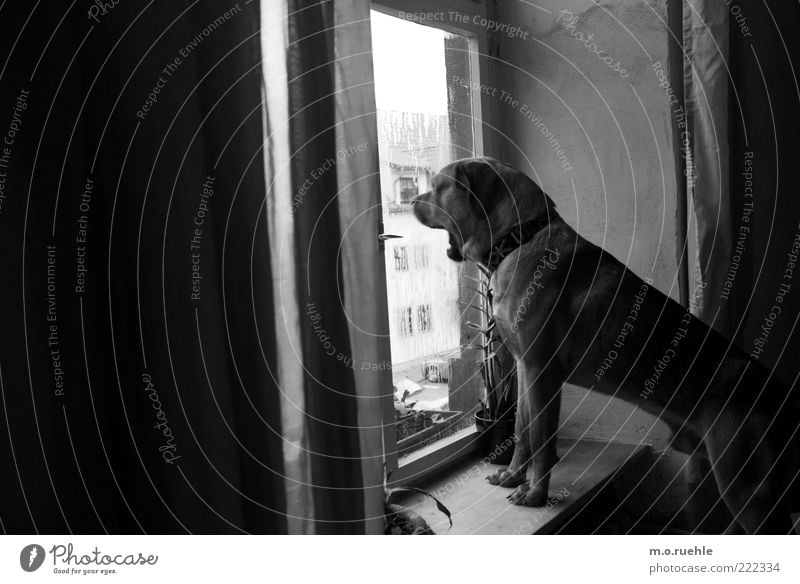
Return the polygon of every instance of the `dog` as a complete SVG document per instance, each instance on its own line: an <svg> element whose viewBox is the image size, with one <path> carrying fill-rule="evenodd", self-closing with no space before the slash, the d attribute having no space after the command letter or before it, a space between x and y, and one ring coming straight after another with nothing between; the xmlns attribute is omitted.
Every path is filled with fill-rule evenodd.
<svg viewBox="0 0 800 584"><path fill-rule="evenodd" d="M598 246L584 239L557 214L554 202L527 175L493 158L460 159L444 167L431 181L431 190L414 198L413 215L429 228L446 230L449 235L448 257L457 262L468 260L482 264L491 277L496 327L517 362L518 402L515 431L519 439L509 466L486 478L493 484L515 489L508 498L515 504L536 507L546 504L551 470L557 461L556 443L562 383L567 382L626 400L663 419L673 432L671 446L680 452L705 454L710 462L721 497L734 517L731 532L762 533L791 533L790 499L799 469L795 436L800 408L797 396L760 364ZM533 477L527 481L527 468L532 461Z"/></svg>

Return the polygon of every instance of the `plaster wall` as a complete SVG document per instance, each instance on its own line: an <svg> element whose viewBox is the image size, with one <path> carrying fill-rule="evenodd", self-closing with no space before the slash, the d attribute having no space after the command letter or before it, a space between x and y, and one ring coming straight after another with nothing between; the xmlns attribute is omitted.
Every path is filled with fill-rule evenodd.
<svg viewBox="0 0 800 584"><path fill-rule="evenodd" d="M535 3L506 0L495 4L496 21L523 28L524 37L496 33L497 53L490 55L490 76L485 97L494 102L492 141L494 153L530 175L555 200L559 212L581 235L612 253L640 276L652 278L655 286L677 300L677 278L675 172L669 102L656 63L667 76L668 29L665 0L644 0L594 3L590 0L539 0ZM686 497L681 469L685 456L666 450L670 434L663 423L624 402L568 385L564 390L561 436L650 443L657 454L645 479L648 492L663 493L656 501L639 502L643 512L666 516L673 514Z"/></svg>

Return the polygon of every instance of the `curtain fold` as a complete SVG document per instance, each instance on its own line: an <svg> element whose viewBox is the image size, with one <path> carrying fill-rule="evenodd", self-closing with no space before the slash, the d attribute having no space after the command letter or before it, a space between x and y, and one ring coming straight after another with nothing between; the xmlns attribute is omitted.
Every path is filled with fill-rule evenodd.
<svg viewBox="0 0 800 584"><path fill-rule="evenodd" d="M731 199L729 181L728 106L729 67L727 62L728 48L728 9L725 2L710 2L706 0L683 0L684 96L688 134L683 138L679 137L685 167L684 177L690 210L688 231L690 255L689 302L695 315L724 334L729 334L730 328L727 304L721 294L732 250Z"/></svg>
<svg viewBox="0 0 800 584"><path fill-rule="evenodd" d="M376 301L386 296L384 255L377 242L378 227L381 222L377 124L369 17L371 4L362 0L338 0L334 14L335 26L336 137L337 159L344 158L347 164L336 164L339 188L340 228L343 234L339 261L349 268L343 272L343 303L347 315L352 352L359 359L351 364L358 398L358 424L360 431L361 472L364 487L365 530L369 533L383 533L384 431L394 432L394 417L388 313L386 302ZM387 408L390 425L384 429L383 413Z"/></svg>
<svg viewBox="0 0 800 584"><path fill-rule="evenodd" d="M294 245L297 255L295 266L298 298L305 297L304 318L313 317L317 328L301 326L301 345L305 375L305 408L311 464L316 528L317 532L361 532L364 527L352 510L361 508L363 483L360 460L350 455L358 451L358 404L352 371L338 355L352 356L346 316L341 304L343 266L338 259L341 236L338 195L338 179L334 167L336 163L335 93L333 31L333 3L328 2L306 7L300 0L290 0L288 20L289 42L287 67L289 82L291 168L293 193L307 184L302 201L294 210ZM325 338L317 333L323 329Z"/></svg>
<svg viewBox="0 0 800 584"><path fill-rule="evenodd" d="M381 420L359 391L377 393L378 375L363 380L331 358L307 307L313 301L337 350L351 356L364 345L355 342L342 296L356 317L379 321L351 276L353 267L376 266L378 252L337 256L348 216L378 197L369 179L337 198L349 159L304 190L305 180L338 151L335 51L334 2L305 7L293 2L121 3L96 14L66 3L0 9L0 54L9 56L0 70L0 138L12 141L0 154L0 241L5 278L0 309L0 463L7 472L0 484L0 526L6 533L358 533L375 530L381 492L372 485L383 469L369 433ZM365 154L350 171L368 177L378 166ZM366 119L351 130L374 137L374 121ZM369 3L348 4L363 16Z"/></svg>
<svg viewBox="0 0 800 584"><path fill-rule="evenodd" d="M764 360L790 382L797 369L786 359L787 349L797 342L794 321L800 306L800 294L785 270L791 267L791 249L797 233L798 207L793 196L794 162L797 157L796 135L800 122L797 106L800 102L795 65L799 49L791 28L800 24L800 8L795 4L750 3L741 1L682 0L684 21L683 34L684 53L683 68L690 141L686 181L693 210L689 218L691 279L690 296L695 314L731 338L755 358Z"/></svg>
<svg viewBox="0 0 800 584"><path fill-rule="evenodd" d="M690 141L686 185L693 211L689 217L692 312L737 343L746 352L769 367L791 387L799 374L795 358L800 340L796 330L800 313L800 287L794 285L794 252L800 248L800 204L795 194L794 164L798 157L797 135L800 124L800 92L794 67L800 53L800 43L793 32L800 23L800 7L795 3L761 3L737 1L683 0L683 62L671 65L683 68ZM709 508L722 508L715 488L708 486L709 467L699 456L692 456L686 469L690 490L698 488L689 507L690 523L696 518L705 518L704 523L690 528L715 532L724 529L730 519L726 512L711 514ZM762 388L752 388L755 396Z"/></svg>

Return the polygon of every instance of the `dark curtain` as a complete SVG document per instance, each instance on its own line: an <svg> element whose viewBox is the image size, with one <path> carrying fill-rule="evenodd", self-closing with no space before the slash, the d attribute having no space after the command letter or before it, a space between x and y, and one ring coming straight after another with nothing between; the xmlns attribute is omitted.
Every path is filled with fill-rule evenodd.
<svg viewBox="0 0 800 584"><path fill-rule="evenodd" d="M795 33L800 23L800 5L787 2L743 2L718 3L710 1L699 5L715 15L714 22L727 24L717 35L724 36L727 51L706 56L700 67L713 71L720 83L724 79L727 102L713 103L717 110L727 108L727 141L719 147L713 144L704 146L713 156L717 150L723 153L728 170L730 205L724 198L721 210L723 219L718 223L698 224L711 236L727 243L728 262L715 266L717 287L705 292L707 304L727 308L727 317L714 324L731 336L741 348L769 368L790 387L795 385L800 371L797 360L800 349L800 334L797 329L800 312L800 201L795 173L800 153L797 136L800 131L800 92L796 67L800 59L800 41ZM688 505L690 529L708 532L722 532L731 520L711 479L710 467L702 460L692 459L689 490L696 489ZM703 86L704 94L720 94L719 88ZM699 174L708 173L711 169L698 168Z"/></svg>
<svg viewBox="0 0 800 584"><path fill-rule="evenodd" d="M729 106L731 151L730 156L734 241L741 240L743 252L735 282L732 304L738 343L766 365L775 368L776 374L788 384L794 383L800 370L797 360L800 349L800 332L797 327L800 308L800 260L796 253L800 235L800 189L797 178L797 167L800 160L800 91L799 87L800 39L796 33L800 24L800 5L795 2L737 2L731 3L730 30L730 65L732 77ZM780 307L776 318L769 318L775 306Z"/></svg>
<svg viewBox="0 0 800 584"><path fill-rule="evenodd" d="M288 30L293 46L288 56L289 102L291 112L303 112L290 120L290 146L293 177L318 177L305 192L303 204L298 206L295 213L295 244L298 259L296 273L298 286L324 317L330 341L340 354L351 355L347 318L342 308L344 293L338 246L329 245L342 239L337 202L339 197L337 173L318 171L336 150L334 44L334 3L325 2L309 6L301 0L289 0L288 5ZM363 481L360 460L349 455L359 450L358 408L354 374L350 365L315 349L320 346L318 337L310 327L302 327L306 370L305 387L309 448L316 455L311 460L311 474L314 485L316 533L361 533L364 529L363 522L355 519L351 510L361 505ZM336 432L337 440L330 440L332 428ZM294 191L302 186L298 179L293 186Z"/></svg>
<svg viewBox="0 0 800 584"><path fill-rule="evenodd" d="M286 530L279 392L273 366L276 341L268 234L264 221L265 178L258 2L175 2L123 3L96 10L88 3L51 2L3 4L0 23L0 142L0 244L3 277L0 292L0 405L0 526L5 533L197 533L282 532Z"/></svg>

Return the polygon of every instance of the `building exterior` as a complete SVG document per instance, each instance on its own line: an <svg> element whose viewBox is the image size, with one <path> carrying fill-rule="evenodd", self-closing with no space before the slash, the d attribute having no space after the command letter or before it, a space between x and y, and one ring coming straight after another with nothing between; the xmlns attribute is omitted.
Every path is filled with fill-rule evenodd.
<svg viewBox="0 0 800 584"><path fill-rule="evenodd" d="M426 376L433 380L448 374L431 370L431 365L438 362L445 371L450 357L459 355L460 324L458 265L446 256L448 241L446 232L425 227L416 220L411 211L411 200L418 194L429 190L432 176L451 159L450 134L447 117L419 113L378 111L380 171L385 233L401 235L401 239L391 239L386 242L386 266L392 359L395 379L409 378L416 381Z"/></svg>

